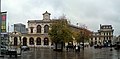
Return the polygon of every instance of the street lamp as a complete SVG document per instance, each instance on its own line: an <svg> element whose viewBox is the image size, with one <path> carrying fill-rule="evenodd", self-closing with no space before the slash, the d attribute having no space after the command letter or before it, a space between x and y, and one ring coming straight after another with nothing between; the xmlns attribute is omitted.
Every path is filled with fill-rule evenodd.
<svg viewBox="0 0 120 59"><path fill-rule="evenodd" d="M83 49L84 51L84 34L85 33L81 32L81 40Z"/></svg>
<svg viewBox="0 0 120 59"><path fill-rule="evenodd" d="M80 32L80 42L78 43L82 42L83 49L84 51L84 36L85 32L84 34L85 29L85 25L84 27L83 25L82 32ZM78 22L77 25L78 27Z"/></svg>
<svg viewBox="0 0 120 59"><path fill-rule="evenodd" d="M84 51L84 33L82 33L82 37L83 49Z"/></svg>

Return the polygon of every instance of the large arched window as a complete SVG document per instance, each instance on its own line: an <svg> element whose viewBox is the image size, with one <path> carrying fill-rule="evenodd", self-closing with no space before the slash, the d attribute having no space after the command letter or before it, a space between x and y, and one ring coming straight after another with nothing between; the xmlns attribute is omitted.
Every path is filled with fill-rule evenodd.
<svg viewBox="0 0 120 59"><path fill-rule="evenodd" d="M37 27L37 33L41 33L41 26L39 24Z"/></svg>
<svg viewBox="0 0 120 59"><path fill-rule="evenodd" d="M34 38L31 37L29 40L29 44L32 45L34 45Z"/></svg>
<svg viewBox="0 0 120 59"><path fill-rule="evenodd" d="M49 27L50 26L46 25L44 27L44 33L48 33L49 29Z"/></svg>
<svg viewBox="0 0 120 59"><path fill-rule="evenodd" d="M27 46L27 38L25 36L23 39L23 46Z"/></svg>
<svg viewBox="0 0 120 59"><path fill-rule="evenodd" d="M41 38L39 36L36 40L36 45L41 45Z"/></svg>
<svg viewBox="0 0 120 59"><path fill-rule="evenodd" d="M14 46L17 46L18 41L17 37L14 37Z"/></svg>
<svg viewBox="0 0 120 59"><path fill-rule="evenodd" d="M48 38L44 38L44 45L49 45L49 39Z"/></svg>

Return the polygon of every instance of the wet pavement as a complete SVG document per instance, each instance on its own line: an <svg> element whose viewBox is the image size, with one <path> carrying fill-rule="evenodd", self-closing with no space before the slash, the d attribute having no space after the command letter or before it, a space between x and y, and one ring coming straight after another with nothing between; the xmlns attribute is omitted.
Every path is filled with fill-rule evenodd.
<svg viewBox="0 0 120 59"><path fill-rule="evenodd" d="M70 51L66 52L68 51L60 52L56 52L49 48L34 48L36 49L32 48L31 49L30 51L26 51L22 52L22 55L17 57L18 58L11 57L13 58L9 58L8 56L3 57L5 58L0 58L1 59L120 59L120 51L115 51L117 50L110 51L110 48L95 49L90 47L89 48L85 48L83 51L81 48L80 52Z"/></svg>

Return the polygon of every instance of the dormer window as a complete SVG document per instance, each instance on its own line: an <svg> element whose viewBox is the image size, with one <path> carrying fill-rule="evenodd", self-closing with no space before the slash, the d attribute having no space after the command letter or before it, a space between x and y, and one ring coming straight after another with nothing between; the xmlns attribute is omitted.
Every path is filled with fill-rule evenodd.
<svg viewBox="0 0 120 59"><path fill-rule="evenodd" d="M33 27L30 27L30 31L32 32L29 33L33 33Z"/></svg>

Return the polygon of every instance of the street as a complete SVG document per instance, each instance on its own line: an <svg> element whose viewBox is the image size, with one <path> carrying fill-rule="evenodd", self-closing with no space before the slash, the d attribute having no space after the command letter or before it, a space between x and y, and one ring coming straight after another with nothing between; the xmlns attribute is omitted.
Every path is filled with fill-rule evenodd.
<svg viewBox="0 0 120 59"><path fill-rule="evenodd" d="M34 48L36 49L32 48L31 49L30 51L26 51L22 52L22 55L17 57L18 58L13 57L11 58L7 56L6 56L3 58L1 59L120 59L119 55L120 57L120 51L115 51L117 50L110 51L110 48L95 49L90 47L87 48L86 47L83 51L81 48L80 52L70 51L66 52L68 51L60 52L56 52L51 49L47 48Z"/></svg>

